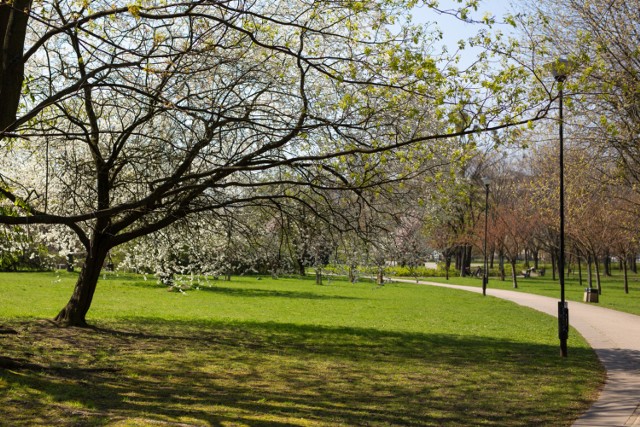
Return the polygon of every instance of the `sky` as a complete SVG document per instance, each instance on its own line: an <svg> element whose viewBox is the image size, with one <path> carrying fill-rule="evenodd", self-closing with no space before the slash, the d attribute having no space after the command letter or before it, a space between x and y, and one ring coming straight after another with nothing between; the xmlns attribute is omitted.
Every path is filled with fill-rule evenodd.
<svg viewBox="0 0 640 427"><path fill-rule="evenodd" d="M443 33L442 43L447 46L449 53L454 53L458 51L458 40L465 40L476 35L482 29L488 27L477 23L465 23L454 17L446 14L438 14L426 7L413 9L412 13L415 23L435 22L437 26ZM517 13L516 5L522 0L480 0L478 11L472 13L471 19L479 22L487 12L495 17L496 24L491 28L491 32L500 31L507 35L513 34L513 27L503 22L504 15ZM459 69L464 69L472 64L483 49L466 47L460 55ZM439 0L441 10L455 9L459 8L460 2L453 0ZM517 158L522 155L518 148L507 150L511 153L516 153Z"/></svg>
<svg viewBox="0 0 640 427"><path fill-rule="evenodd" d="M411 12L416 23L435 22L437 26L443 33L443 42L448 48L450 53L457 50L458 41L476 35L479 30L484 26L480 24L467 24L447 14L438 14L426 7L416 8ZM502 23L502 18L506 13L513 13L512 0L482 0L480 4L478 11L472 14L471 18L475 20L480 20L487 13L495 16L497 24L493 27L493 30L499 29L506 34L513 28L507 24ZM460 6L458 2L454 0L440 0L440 9L445 10L452 9L456 9Z"/></svg>

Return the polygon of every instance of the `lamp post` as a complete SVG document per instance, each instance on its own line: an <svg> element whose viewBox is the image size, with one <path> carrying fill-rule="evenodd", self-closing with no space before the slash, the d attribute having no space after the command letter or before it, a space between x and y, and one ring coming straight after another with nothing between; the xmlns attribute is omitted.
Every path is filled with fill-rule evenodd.
<svg viewBox="0 0 640 427"><path fill-rule="evenodd" d="M564 143L563 138L563 86L566 79L569 65L569 61L565 58L560 58L552 64L552 73L555 80L558 84L559 98L559 170L559 209L560 219L559 256L558 265L560 285L560 300L558 304L558 319L561 357L567 357L567 344L569 325L569 314L568 305L565 299L565 279L564 275L565 257L565 226L564 203L564 168L563 147Z"/></svg>
<svg viewBox="0 0 640 427"><path fill-rule="evenodd" d="M485 214L484 247L484 264L483 277L482 288L483 296L486 296L486 291L488 283L488 264L487 247L488 213L488 205L489 187L491 183L491 179L487 177L483 177L482 181L485 187Z"/></svg>

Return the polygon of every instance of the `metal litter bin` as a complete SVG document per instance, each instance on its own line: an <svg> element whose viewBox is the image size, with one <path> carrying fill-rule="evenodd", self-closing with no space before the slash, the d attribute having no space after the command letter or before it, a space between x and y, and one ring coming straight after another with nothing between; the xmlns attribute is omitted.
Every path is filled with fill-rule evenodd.
<svg viewBox="0 0 640 427"><path fill-rule="evenodd" d="M584 302L598 303L599 301L599 297L598 290L594 288L585 288L584 297Z"/></svg>

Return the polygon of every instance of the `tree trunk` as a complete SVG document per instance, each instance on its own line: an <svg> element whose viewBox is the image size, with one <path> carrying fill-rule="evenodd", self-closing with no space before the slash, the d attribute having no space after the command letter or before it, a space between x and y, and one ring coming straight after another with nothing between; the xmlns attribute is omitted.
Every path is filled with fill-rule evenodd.
<svg viewBox="0 0 640 427"><path fill-rule="evenodd" d="M58 314L54 320L60 325L67 326L88 327L85 317L91 305L94 294L103 264L110 248L104 236L97 236L92 239L91 245L75 286L73 294L67 304Z"/></svg>
<svg viewBox="0 0 640 427"><path fill-rule="evenodd" d="M322 270L320 267L316 267L315 270L316 280L316 284L318 285L322 285Z"/></svg>
<svg viewBox="0 0 640 427"><path fill-rule="evenodd" d="M499 266L501 281L505 281L505 276L504 257L504 253L501 251L499 255Z"/></svg>
<svg viewBox="0 0 640 427"><path fill-rule="evenodd" d="M599 261L597 257L598 256L594 256L595 265L596 277L596 282L599 296L600 295L602 294L601 283L600 270Z"/></svg>
<svg viewBox="0 0 640 427"><path fill-rule="evenodd" d="M460 273L461 277L466 277L470 271L471 255L471 246L465 245L461 247L461 266Z"/></svg>
<svg viewBox="0 0 640 427"><path fill-rule="evenodd" d="M376 279L377 284L381 286L382 285L384 284L384 268L380 267L378 268L377 277L377 281Z"/></svg>
<svg viewBox="0 0 640 427"><path fill-rule="evenodd" d="M583 280L581 266L581 258L578 252L577 259L578 268L579 282L581 288L583 285Z"/></svg>
<svg viewBox="0 0 640 427"><path fill-rule="evenodd" d="M467 275L468 269L467 269L469 262L467 258L468 254L467 245L462 245L458 247L456 261L456 267L460 273L460 277L466 277Z"/></svg>
<svg viewBox="0 0 640 427"><path fill-rule="evenodd" d="M608 254L604 259L604 270L605 276L610 277L612 276L611 266L612 262L611 263L611 258Z"/></svg>
<svg viewBox="0 0 640 427"><path fill-rule="evenodd" d="M296 261L298 262L299 275L303 277L306 276L306 268L303 261L300 259Z"/></svg>
<svg viewBox="0 0 640 427"><path fill-rule="evenodd" d="M628 277L628 272L626 259L623 257L621 257L623 270L624 284L624 288L625 294L629 294Z"/></svg>
<svg viewBox="0 0 640 427"><path fill-rule="evenodd" d="M4 131L15 121L24 79L24 64L23 60L24 44L31 5L31 0L15 0L11 1L1 1L0 6L0 48L3 52L0 56L0 101L0 131Z"/></svg>
<svg viewBox="0 0 640 427"><path fill-rule="evenodd" d="M592 288L593 281L592 272L592 259L590 254L588 254L587 257L587 267L588 265L587 272L587 278L588 288Z"/></svg>
<svg viewBox="0 0 640 427"><path fill-rule="evenodd" d="M513 288L517 289L518 287L517 279L516 266L516 260L515 258L509 261L512 268L512 278Z"/></svg>
<svg viewBox="0 0 640 427"><path fill-rule="evenodd" d="M353 284L354 283L356 282L356 275L355 270L356 272L356 268L354 265L350 265L349 267L348 274L349 282Z"/></svg>
<svg viewBox="0 0 640 427"><path fill-rule="evenodd" d="M552 269L552 280L555 281L556 279L556 262L557 260L556 255L556 251L554 250L553 249L550 253L551 257Z"/></svg>

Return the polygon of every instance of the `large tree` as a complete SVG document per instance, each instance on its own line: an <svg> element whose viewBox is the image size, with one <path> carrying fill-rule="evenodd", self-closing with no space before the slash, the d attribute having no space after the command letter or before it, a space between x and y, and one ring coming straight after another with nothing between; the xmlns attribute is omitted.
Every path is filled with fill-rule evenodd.
<svg viewBox="0 0 640 427"><path fill-rule="evenodd" d="M569 75L565 85L568 110L565 114L565 120L569 126L569 137L581 142L599 160L592 165L600 170L603 179L616 181L620 184L637 191L640 179L640 51L638 44L640 29L640 0L610 0L582 1L572 0L561 3L549 0L529 2L537 18L530 21L531 56L540 66L558 56L566 56L570 62Z"/></svg>
<svg viewBox="0 0 640 427"><path fill-rule="evenodd" d="M112 248L162 229L195 214L233 208L261 200L293 197L281 188L303 186L324 190L372 188L382 183L401 180L433 165L432 161L407 163L414 146L423 161L427 142L472 132L472 127L494 129L529 120L506 114L504 100L517 103L522 93L516 84L505 84L505 72L496 77L500 84L479 85L478 63L464 73L433 55L432 35L417 27L391 25L413 2L370 2L190 0L174 3L151 0L128 4L124 2L44 0L40 2L4 1L0 4L0 34L3 46L0 139L4 158L41 164L36 180L15 169L1 169L0 194L8 212L0 216L0 223L61 225L74 232L85 250L85 259L72 297L55 319L61 324L84 326L104 260ZM499 104L487 101L495 91L502 93ZM449 128L441 122L446 118L456 123ZM407 167L380 168L385 164L399 164Z"/></svg>

